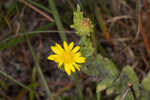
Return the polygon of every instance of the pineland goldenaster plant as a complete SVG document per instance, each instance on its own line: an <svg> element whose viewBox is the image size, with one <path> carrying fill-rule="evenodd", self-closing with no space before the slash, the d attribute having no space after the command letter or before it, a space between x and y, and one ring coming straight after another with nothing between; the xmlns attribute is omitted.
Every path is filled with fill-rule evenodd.
<svg viewBox="0 0 150 100"><path fill-rule="evenodd" d="M81 56L81 52L78 50L80 50L80 46L75 46L74 48L74 42L72 42L68 45L66 41L64 41L63 43L63 47L65 48L62 48L59 44L55 43L57 44L54 46L49 47L51 48L51 50L56 54L49 55L48 58L50 60L52 60L56 62L57 64L58 62L58 68L61 68L62 65L64 65L64 69L66 73L70 76L71 74L71 72L76 72L76 68L79 72L80 71L80 67L79 63L84 63L86 59L87 58L85 58Z"/></svg>

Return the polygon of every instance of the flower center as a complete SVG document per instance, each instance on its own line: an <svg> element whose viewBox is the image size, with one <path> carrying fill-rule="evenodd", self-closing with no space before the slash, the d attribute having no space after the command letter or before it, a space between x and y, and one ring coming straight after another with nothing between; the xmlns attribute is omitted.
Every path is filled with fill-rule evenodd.
<svg viewBox="0 0 150 100"><path fill-rule="evenodd" d="M62 54L62 59L64 62L65 63L72 63L73 61L73 56L71 52L69 51L67 51Z"/></svg>

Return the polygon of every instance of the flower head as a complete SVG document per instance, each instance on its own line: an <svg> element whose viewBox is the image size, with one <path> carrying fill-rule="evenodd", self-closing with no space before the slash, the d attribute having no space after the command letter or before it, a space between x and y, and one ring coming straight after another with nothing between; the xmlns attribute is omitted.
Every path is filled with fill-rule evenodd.
<svg viewBox="0 0 150 100"><path fill-rule="evenodd" d="M74 47L74 42L72 42L68 45L64 40L63 44L64 48L62 48L59 44L55 43L57 44L55 46L51 46L51 50L56 54L49 55L48 58L50 60L52 60L56 62L57 64L58 62L58 68L61 68L62 65L64 65L64 69L67 74L70 75L71 75L71 71L74 72L76 71L76 69L80 71L80 68L79 63L84 63L86 59L83 57L81 57L81 53L79 52L80 46L78 46Z"/></svg>

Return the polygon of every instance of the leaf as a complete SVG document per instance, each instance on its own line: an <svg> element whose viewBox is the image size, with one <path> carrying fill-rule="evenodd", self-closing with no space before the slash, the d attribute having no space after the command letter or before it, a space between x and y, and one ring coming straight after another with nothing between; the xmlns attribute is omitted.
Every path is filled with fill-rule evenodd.
<svg viewBox="0 0 150 100"><path fill-rule="evenodd" d="M113 81L117 78L118 74L119 73L117 68L115 64L110 60L107 58L101 57L103 56L98 55L97 59L98 63L99 61L101 65L101 74L103 74L102 77L103 75L103 80L102 81L98 83L97 88L97 92L99 92L107 88L112 88L113 84Z"/></svg>
<svg viewBox="0 0 150 100"><path fill-rule="evenodd" d="M139 97L140 93L138 86L139 86L139 82L136 74L133 69L129 66L125 66L122 71L120 76L116 83L116 91L120 94L122 94L118 96L117 96L115 100L120 100L120 98L124 92L125 91L128 84L129 83L133 85L133 90L134 88L137 97ZM130 88L128 92L127 94L128 95L126 95L124 100L134 100L132 92L131 93Z"/></svg>
<svg viewBox="0 0 150 100"><path fill-rule="evenodd" d="M86 73L88 75L92 77L95 76L99 76L100 71L98 69L100 65L99 62L98 62L94 59L96 58L92 56L88 56L87 58L86 56L86 63L82 65L81 70L82 68L82 71Z"/></svg>
<svg viewBox="0 0 150 100"><path fill-rule="evenodd" d="M138 100L149 100L150 97L149 92L141 90L140 92L140 96Z"/></svg>
<svg viewBox="0 0 150 100"><path fill-rule="evenodd" d="M150 92L150 71L147 76L143 79L142 83L142 87L145 88L143 89Z"/></svg>
<svg viewBox="0 0 150 100"><path fill-rule="evenodd" d="M96 92L100 92L104 90L110 86L111 86L113 81L109 79L105 79L101 82L99 82L96 88Z"/></svg>
<svg viewBox="0 0 150 100"><path fill-rule="evenodd" d="M117 76L118 76L119 73L119 71L118 71L117 66L110 59L108 59L109 58L103 57L100 55L97 56L97 62L100 62L101 65L102 66L102 74L103 72L106 72L106 74L105 74L106 76L105 76L105 79L107 77L111 78L111 79L116 79ZM106 74L107 74L107 75Z"/></svg>
<svg viewBox="0 0 150 100"><path fill-rule="evenodd" d="M128 77L128 83L129 81L132 85L133 84L134 87L137 88L139 83L137 76L133 69L129 66L125 66L124 70L123 68L122 74L126 74Z"/></svg>
<svg viewBox="0 0 150 100"><path fill-rule="evenodd" d="M97 92L101 92L103 90L107 88L112 87L113 83L113 82L117 77L119 73L119 72L116 66L110 59L102 57L101 55L97 55L96 57L90 56L87 57L87 63L85 64L81 67L82 71L89 75L91 77L98 78L96 79L97 81L101 80L98 84L96 90Z"/></svg>
<svg viewBox="0 0 150 100"><path fill-rule="evenodd" d="M110 60L107 58L105 58L98 54L97 56L89 56L88 55L87 60L86 62L88 63L83 64L83 68L82 66L83 71L89 75L94 76L96 76L102 79L102 80L108 78L113 80L116 79L117 75L118 77L118 70L114 63Z"/></svg>

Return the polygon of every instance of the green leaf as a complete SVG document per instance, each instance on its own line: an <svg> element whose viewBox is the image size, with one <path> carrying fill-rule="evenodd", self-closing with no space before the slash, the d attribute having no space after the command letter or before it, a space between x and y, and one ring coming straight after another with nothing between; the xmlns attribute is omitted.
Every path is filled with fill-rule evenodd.
<svg viewBox="0 0 150 100"><path fill-rule="evenodd" d="M106 73L105 79L107 77L108 77L112 79L116 79L119 73L119 72L116 65L109 59L105 57L103 57L100 55L98 55L97 58L97 62L101 62L100 63L102 67L102 73Z"/></svg>
<svg viewBox="0 0 150 100"><path fill-rule="evenodd" d="M137 88L139 83L139 81L136 74L133 69L129 66L125 66L125 67L122 72L122 75L127 75L128 77L129 78L125 81L127 82L133 84L134 88Z"/></svg>
<svg viewBox="0 0 150 100"><path fill-rule="evenodd" d="M129 83L133 85L133 90L134 88L137 97L139 97L140 93L139 89L138 85L139 87L139 81L136 74L133 69L129 66L125 66L122 71L120 76L116 83L116 89L117 93L122 94L118 96L117 96L115 100L120 100L120 98L123 94L127 87L127 86ZM128 93L126 94L128 95L126 95L124 100L134 100L133 95L130 89L129 89Z"/></svg>
<svg viewBox="0 0 150 100"><path fill-rule="evenodd" d="M110 59L102 57L103 56L98 55L97 60L97 62L100 62L101 66L101 75L103 76L103 80L102 81L98 83L97 88L97 92L99 92L107 88L112 88L114 80L117 78L119 72L118 71L117 67L116 66Z"/></svg>
<svg viewBox="0 0 150 100"><path fill-rule="evenodd" d="M84 63L82 68L83 70L83 71L89 75L97 76L103 80L104 79L108 78L113 80L116 79L119 73L119 72L116 66L110 59L103 57L102 56L98 54L99 55L93 56L89 56L88 55L87 60L85 64Z"/></svg>
<svg viewBox="0 0 150 100"><path fill-rule="evenodd" d="M110 86L112 85L113 80L108 79L104 79L103 81L98 83L97 85L96 92L100 92L104 90Z"/></svg>
<svg viewBox="0 0 150 100"><path fill-rule="evenodd" d="M150 71L147 76L143 79L142 83L142 87L145 88L143 89L150 92Z"/></svg>
<svg viewBox="0 0 150 100"><path fill-rule="evenodd" d="M119 72L116 66L110 59L102 57L101 55L96 55L98 56L89 56L87 57L87 61L85 62L88 62L81 67L82 71L89 75L92 79L93 76L95 78L96 77L98 81L100 79L101 80L98 84L96 90L98 92L99 92L107 88L108 88L112 87L113 83L113 82L117 77L119 73Z"/></svg>
<svg viewBox="0 0 150 100"><path fill-rule="evenodd" d="M150 93L146 91L141 90L140 92L140 96L138 100L149 100L150 96Z"/></svg>

